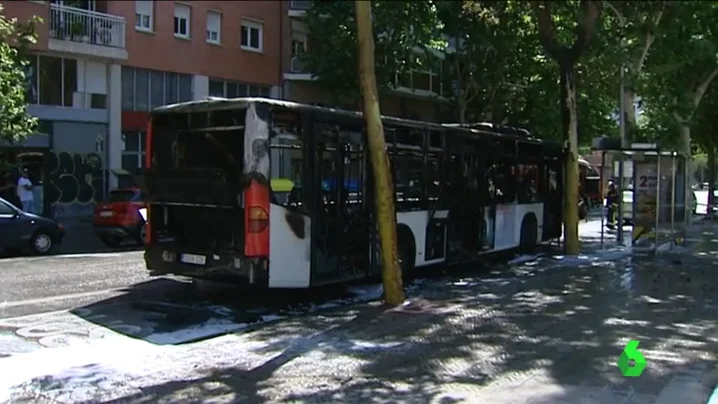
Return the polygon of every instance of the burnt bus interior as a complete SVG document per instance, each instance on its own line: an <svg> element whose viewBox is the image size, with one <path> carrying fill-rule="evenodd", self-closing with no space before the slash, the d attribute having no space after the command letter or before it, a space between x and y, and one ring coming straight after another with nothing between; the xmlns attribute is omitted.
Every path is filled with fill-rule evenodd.
<svg viewBox="0 0 718 404"><path fill-rule="evenodd" d="M245 109L233 109L207 112L154 114L151 144L152 158L151 167L138 175L138 183L145 191L152 205L151 222L152 239L157 243L180 245L186 252L199 251L212 251L221 252L242 251L244 247L244 216L242 207L243 149Z"/></svg>
<svg viewBox="0 0 718 404"><path fill-rule="evenodd" d="M363 134L362 123L359 119L339 119L333 114L312 114L291 109L275 108L272 113L270 141L271 180L292 180L293 187L286 199L277 194L272 198L274 203L287 209L287 222L306 216L311 220L311 245L311 284L321 284L346 279L353 279L369 276L369 226L373 199L364 197L371 190L370 183L371 170L367 169L368 158ZM302 226L291 226L298 229Z"/></svg>
<svg viewBox="0 0 718 404"><path fill-rule="evenodd" d="M560 237L562 216L561 165L562 147L538 141L525 131L501 135L497 129L480 133L421 123L392 120L385 121L384 128L395 190L396 212L426 211L430 216L425 241L426 260L444 258L452 262L475 258L478 253L493 248L484 214L489 212L494 218L496 203L544 203L544 224L541 239L545 241ZM270 146L272 179L291 180L294 184L288 198L275 197L274 202L297 214L312 218L312 285L376 274L379 268L377 232L372 231L374 207L372 172L361 117L275 108L273 112ZM413 245L414 237L406 226L397 226L399 244ZM435 212L449 210L449 217L435 217Z"/></svg>

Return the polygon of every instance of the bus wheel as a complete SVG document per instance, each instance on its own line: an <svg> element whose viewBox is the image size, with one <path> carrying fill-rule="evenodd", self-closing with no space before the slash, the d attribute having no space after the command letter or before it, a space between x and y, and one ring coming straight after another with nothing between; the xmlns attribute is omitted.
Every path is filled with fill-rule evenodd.
<svg viewBox="0 0 718 404"><path fill-rule="evenodd" d="M537 222L535 216L532 214L530 214L525 216L522 222L521 228L520 243L520 250L526 253L530 253L534 251L536 247L537 231Z"/></svg>

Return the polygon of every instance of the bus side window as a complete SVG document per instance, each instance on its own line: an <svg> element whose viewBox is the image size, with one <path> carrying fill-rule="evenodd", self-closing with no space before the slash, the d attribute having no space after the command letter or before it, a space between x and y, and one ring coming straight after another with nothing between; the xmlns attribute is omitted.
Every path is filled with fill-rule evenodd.
<svg viewBox="0 0 718 404"><path fill-rule="evenodd" d="M518 188L518 203L523 203L525 204L538 202L538 166L534 163L530 163L528 164L523 164L517 165L518 174L517 177L519 187Z"/></svg>
<svg viewBox="0 0 718 404"><path fill-rule="evenodd" d="M427 199L431 207L438 202L441 190L441 185L440 181L442 181L440 170L441 170L439 160L441 156L430 156L428 161L427 188ZM450 179L444 178L444 182Z"/></svg>
<svg viewBox="0 0 718 404"><path fill-rule="evenodd" d="M503 158L496 167L497 169L495 173L494 180L496 188L496 203L511 203L516 201L516 181L514 169L516 166L513 160L508 158Z"/></svg>
<svg viewBox="0 0 718 404"><path fill-rule="evenodd" d="M272 203L283 206L287 208L300 209L304 209L303 198L303 193L301 189L302 182L303 144L301 138L295 134L287 131L279 130L272 133L270 148L270 164L271 178L270 185L272 194L271 199Z"/></svg>
<svg viewBox="0 0 718 404"><path fill-rule="evenodd" d="M423 157L420 153L404 150L398 150L392 156L391 162L393 170L395 174L395 186L397 202L401 207L402 210L411 210L420 206L424 201L423 189L424 185L424 168Z"/></svg>

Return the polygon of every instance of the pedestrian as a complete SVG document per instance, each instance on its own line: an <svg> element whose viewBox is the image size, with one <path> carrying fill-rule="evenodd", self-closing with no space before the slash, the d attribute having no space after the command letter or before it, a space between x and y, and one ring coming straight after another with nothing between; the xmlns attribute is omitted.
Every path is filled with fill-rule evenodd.
<svg viewBox="0 0 718 404"><path fill-rule="evenodd" d="M33 188L33 184L29 177L29 173L27 168L23 168L21 171L21 176L18 181L17 188L17 194L22 206L22 211L29 213L34 213L34 203Z"/></svg>
<svg viewBox="0 0 718 404"><path fill-rule="evenodd" d="M609 180L608 187L606 195L607 217L607 227L610 229L614 229L616 225L617 219L616 217L617 213L617 209L618 197L619 193L617 188L615 184L612 180Z"/></svg>

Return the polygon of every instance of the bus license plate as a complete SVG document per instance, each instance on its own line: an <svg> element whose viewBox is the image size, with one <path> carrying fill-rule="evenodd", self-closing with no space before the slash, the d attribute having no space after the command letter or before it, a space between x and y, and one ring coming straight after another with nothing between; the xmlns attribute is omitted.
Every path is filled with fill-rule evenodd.
<svg viewBox="0 0 718 404"><path fill-rule="evenodd" d="M181 254L180 259L181 262L184 263L198 265L205 265L206 261L206 257L201 255L189 254Z"/></svg>
<svg viewBox="0 0 718 404"><path fill-rule="evenodd" d="M109 217L113 216L113 212L111 211L102 211L100 214L101 217Z"/></svg>

